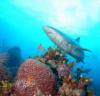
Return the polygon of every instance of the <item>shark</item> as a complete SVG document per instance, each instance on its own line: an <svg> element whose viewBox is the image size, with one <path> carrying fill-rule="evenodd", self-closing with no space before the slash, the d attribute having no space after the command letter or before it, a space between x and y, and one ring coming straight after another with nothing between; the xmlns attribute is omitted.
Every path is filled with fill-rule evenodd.
<svg viewBox="0 0 100 96"><path fill-rule="evenodd" d="M77 62L83 62L84 64L85 52L83 51L91 51L85 48L82 48L79 44L80 38L79 37L75 39L77 40L74 40L70 37L66 35L62 34L64 33L60 31L55 28L54 28L50 26L45 26L43 29L51 41L52 40L54 43L54 45L55 43L57 47L61 49L64 53L68 54L74 58L74 60L75 58Z"/></svg>

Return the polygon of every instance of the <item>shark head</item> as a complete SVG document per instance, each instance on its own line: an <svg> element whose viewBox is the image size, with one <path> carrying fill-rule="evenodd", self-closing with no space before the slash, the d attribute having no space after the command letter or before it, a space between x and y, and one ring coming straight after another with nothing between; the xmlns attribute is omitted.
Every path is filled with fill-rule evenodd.
<svg viewBox="0 0 100 96"><path fill-rule="evenodd" d="M57 31L56 32L56 28L55 30L54 28L49 26L45 26L44 29L45 33L47 34L50 39L58 45L58 43L61 38L61 37Z"/></svg>
<svg viewBox="0 0 100 96"><path fill-rule="evenodd" d="M54 40L56 35L55 36L56 32L49 26L45 26L44 29L45 32L51 40Z"/></svg>
<svg viewBox="0 0 100 96"><path fill-rule="evenodd" d="M51 35L53 34L54 35L58 33L53 29L53 28L49 26L45 26L44 28L44 32L45 30L46 34Z"/></svg>

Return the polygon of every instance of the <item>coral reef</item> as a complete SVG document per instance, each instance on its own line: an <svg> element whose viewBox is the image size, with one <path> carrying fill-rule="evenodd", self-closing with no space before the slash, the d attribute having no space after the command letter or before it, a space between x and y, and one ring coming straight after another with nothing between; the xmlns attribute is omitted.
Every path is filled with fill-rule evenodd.
<svg viewBox="0 0 100 96"><path fill-rule="evenodd" d="M0 78L2 78L2 80L5 80L6 77L7 81L9 78L9 81L13 80L16 75L16 73L21 63L22 58L21 57L21 51L19 47L14 47L10 49L6 52L5 53L1 53L0 56Z"/></svg>
<svg viewBox="0 0 100 96"><path fill-rule="evenodd" d="M71 62L70 63L67 57L66 57L64 53L61 52L61 50L49 47L47 52L44 55L40 56L31 57L24 62L22 64L21 63L22 59L21 55L21 51L19 47L14 47L10 49L9 49L7 53L5 54L1 54L0 57L0 80L2 81L0 89L2 91L0 95L3 96L94 96L94 93L91 86L92 82L91 78L88 77L87 73L91 71L91 69L75 68L74 72L73 69L73 68L77 63L73 61ZM12 74L14 78L15 77L16 77L14 82L13 83L12 88L11 86L9 91L7 88L9 87L2 87L2 85L7 85L7 82L10 82L12 79L13 81ZM13 74L9 73L12 72ZM19 65L21 64L21 66ZM17 71L18 69L18 73ZM16 74L17 72L17 76ZM83 75L84 74L86 75ZM4 95L1 95L2 94Z"/></svg>
<svg viewBox="0 0 100 96"><path fill-rule="evenodd" d="M7 54L8 58L6 59L8 59L5 65L9 70L11 73L12 71L13 79L15 77L18 69L22 61L21 50L19 47L16 46L11 48L7 51Z"/></svg>
<svg viewBox="0 0 100 96"><path fill-rule="evenodd" d="M90 69L76 68L75 70L77 71L73 72L72 70L75 65L77 63L73 61L71 62L67 62L69 61L61 51L57 49L54 49L50 47L48 50L49 51L45 53L44 56L36 58L35 59L40 61L41 62L45 62L43 63L50 67L52 71L55 76L56 82L56 86L58 90L58 96L94 96L93 90L91 90L91 78L87 77L87 75L84 76L83 74L86 74L92 70Z"/></svg>
<svg viewBox="0 0 100 96"><path fill-rule="evenodd" d="M13 93L17 95L15 96L42 96L43 93L43 96L55 96L56 92L55 87L55 83L56 85L55 79L53 75L51 69L50 71L49 67L42 63L33 59L28 59L30 60L26 60L21 66L18 72L15 83L14 84L14 90L16 91ZM40 95L37 95L38 94Z"/></svg>
<svg viewBox="0 0 100 96"><path fill-rule="evenodd" d="M67 65L63 64L61 65L59 65L57 69L59 77L64 77L69 75L70 71L69 67Z"/></svg>
<svg viewBox="0 0 100 96"><path fill-rule="evenodd" d="M10 81L12 78L12 74L10 73L8 69L3 66L0 66L0 80L6 80Z"/></svg>
<svg viewBox="0 0 100 96"><path fill-rule="evenodd" d="M63 96L86 96L83 94L85 94L83 89L76 89L78 88L73 89L72 86L72 85L64 83L63 83L62 87L59 89L59 93L61 93L58 95Z"/></svg>
<svg viewBox="0 0 100 96"><path fill-rule="evenodd" d="M0 65L2 65L6 63L8 59L8 57L6 53L2 53L1 55L0 53Z"/></svg>
<svg viewBox="0 0 100 96"><path fill-rule="evenodd" d="M6 67L4 66L8 59L8 58L7 54L0 54L0 80L9 80L9 82L12 78L12 75Z"/></svg>
<svg viewBox="0 0 100 96"><path fill-rule="evenodd" d="M0 96L10 96L11 91L12 87L12 83L7 80L1 80L0 83Z"/></svg>
<svg viewBox="0 0 100 96"><path fill-rule="evenodd" d="M21 49L18 47L17 46L10 48L7 52L8 56L8 60L7 65L9 65L11 67L19 66L21 62L22 58L21 53Z"/></svg>

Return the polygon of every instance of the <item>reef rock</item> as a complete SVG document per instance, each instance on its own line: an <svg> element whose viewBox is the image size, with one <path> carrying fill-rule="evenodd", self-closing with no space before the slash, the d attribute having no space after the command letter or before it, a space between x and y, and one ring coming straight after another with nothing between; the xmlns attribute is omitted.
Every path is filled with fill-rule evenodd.
<svg viewBox="0 0 100 96"><path fill-rule="evenodd" d="M55 83L56 85L55 79L52 72L49 68L49 67L42 63L33 59L28 59L30 60L25 61L21 66L19 69L16 79L15 83L14 84L14 95L17 96L56 96Z"/></svg>

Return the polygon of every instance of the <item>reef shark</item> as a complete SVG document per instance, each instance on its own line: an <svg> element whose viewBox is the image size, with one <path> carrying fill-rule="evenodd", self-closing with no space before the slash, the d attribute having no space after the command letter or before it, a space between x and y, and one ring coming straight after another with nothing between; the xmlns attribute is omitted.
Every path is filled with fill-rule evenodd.
<svg viewBox="0 0 100 96"><path fill-rule="evenodd" d="M59 48L65 53L66 53L75 58L77 62L83 62L84 64L84 60L85 54L84 56L84 51L91 51L87 49L81 47L78 42L79 42L80 38L78 38L75 40L73 40L66 35L66 36L60 31L54 28L49 26L45 26L44 29L44 30L48 36L57 46Z"/></svg>

